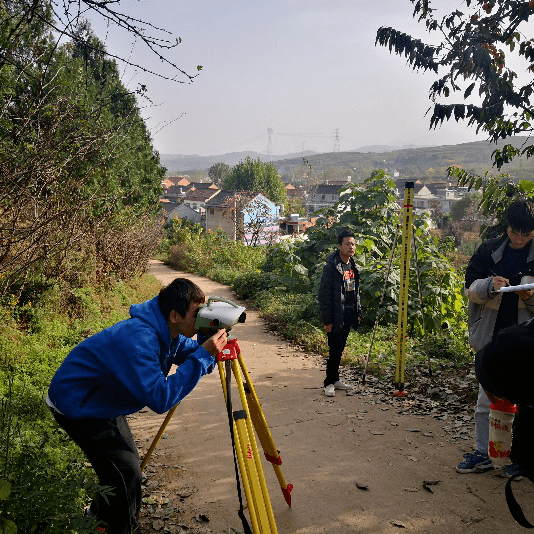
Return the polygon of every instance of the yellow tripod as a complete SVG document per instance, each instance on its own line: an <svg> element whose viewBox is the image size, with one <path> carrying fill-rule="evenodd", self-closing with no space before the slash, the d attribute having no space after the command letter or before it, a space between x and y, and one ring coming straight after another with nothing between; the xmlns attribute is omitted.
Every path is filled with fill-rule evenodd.
<svg viewBox="0 0 534 534"><path fill-rule="evenodd" d="M294 485L286 483L280 467L282 461L269 429L237 342L236 338L230 339L216 358L227 408L232 419L231 426L232 440L241 480L244 489L250 517L254 534L278 534L268 491L263 472L261 460L254 432L255 430L261 444L266 458L272 464L287 504L291 507L291 492ZM141 464L141 471L145 468L178 405L175 405L168 413ZM242 409L232 412L230 382L233 373L239 394ZM240 518L246 522L241 510Z"/></svg>
<svg viewBox="0 0 534 534"><path fill-rule="evenodd" d="M260 456L254 433L255 430L261 444L266 458L272 464L287 504L291 507L291 492L294 485L286 483L280 467L282 462L269 429L237 342L237 338L232 338L216 358L225 400L230 412L231 404L230 377L233 373L239 394L242 409L232 413L232 431L235 438L234 448L237 458L241 478L247 501L252 528L255 534L277 534L277 529L265 480Z"/></svg>

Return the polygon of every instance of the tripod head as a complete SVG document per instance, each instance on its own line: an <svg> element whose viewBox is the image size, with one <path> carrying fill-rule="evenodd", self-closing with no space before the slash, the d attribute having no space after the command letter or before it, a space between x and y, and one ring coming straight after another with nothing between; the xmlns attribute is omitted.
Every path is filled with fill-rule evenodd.
<svg viewBox="0 0 534 534"><path fill-rule="evenodd" d="M244 323L246 319L245 307L239 306L228 299L221 297L214 296L209 298L207 303L199 307L199 309L195 323L195 329L198 330L199 334L206 338L211 337L214 333L224 328L228 333L234 325L238 323Z"/></svg>

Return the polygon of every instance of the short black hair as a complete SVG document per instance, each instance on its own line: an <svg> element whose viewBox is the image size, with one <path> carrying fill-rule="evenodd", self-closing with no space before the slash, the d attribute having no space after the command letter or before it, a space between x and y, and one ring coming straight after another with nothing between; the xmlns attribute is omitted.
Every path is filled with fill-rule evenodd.
<svg viewBox="0 0 534 534"><path fill-rule="evenodd" d="M351 237L355 238L355 235L353 231L348 229L344 229L339 233L337 237L338 241L338 245L340 245L343 243L343 239L348 237L350 238Z"/></svg>
<svg viewBox="0 0 534 534"><path fill-rule="evenodd" d="M205 295L198 285L187 279L183 278L177 278L167 286L161 289L158 296L158 307L167 321L172 310L176 310L184 318L191 303L197 303L202 304L205 300Z"/></svg>
<svg viewBox="0 0 534 534"><path fill-rule="evenodd" d="M506 214L506 222L509 227L524 234L528 234L534 230L534 203L527 199L521 199L513 202L509 207Z"/></svg>

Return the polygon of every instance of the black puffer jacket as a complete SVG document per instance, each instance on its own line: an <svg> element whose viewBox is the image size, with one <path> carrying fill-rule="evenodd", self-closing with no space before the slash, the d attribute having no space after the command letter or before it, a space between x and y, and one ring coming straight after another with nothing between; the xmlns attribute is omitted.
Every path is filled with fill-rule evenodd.
<svg viewBox="0 0 534 534"><path fill-rule="evenodd" d="M318 296L319 308L321 319L324 325L333 324L332 332L340 331L343 325L344 309L345 298L343 286L343 272L340 255L338 249L327 257L322 276ZM355 277L355 290L356 302L355 315L362 316L359 292L359 273L352 257L350 260Z"/></svg>

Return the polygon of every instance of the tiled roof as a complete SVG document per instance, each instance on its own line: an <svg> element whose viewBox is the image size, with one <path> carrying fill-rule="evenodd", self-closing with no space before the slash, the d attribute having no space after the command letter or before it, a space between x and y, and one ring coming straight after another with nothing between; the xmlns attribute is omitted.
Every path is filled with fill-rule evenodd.
<svg viewBox="0 0 534 534"><path fill-rule="evenodd" d="M190 187L198 190L199 189L219 189L214 183L210 182L191 182Z"/></svg>
<svg viewBox="0 0 534 534"><path fill-rule="evenodd" d="M187 192L184 197L184 201L199 201L204 202L212 197L218 193L218 190L210 189L195 189Z"/></svg>

